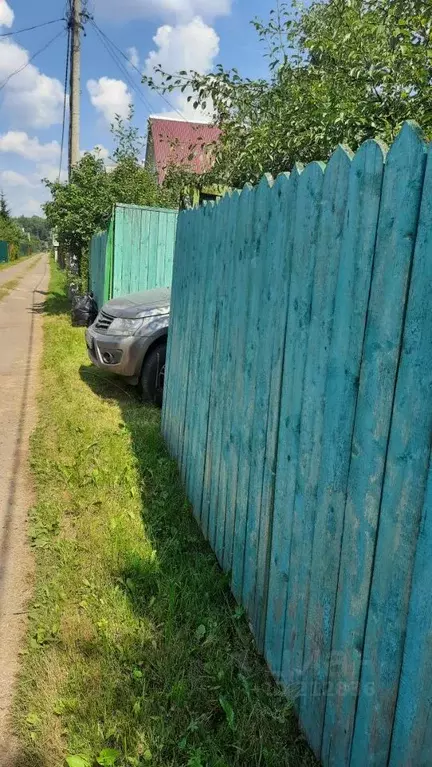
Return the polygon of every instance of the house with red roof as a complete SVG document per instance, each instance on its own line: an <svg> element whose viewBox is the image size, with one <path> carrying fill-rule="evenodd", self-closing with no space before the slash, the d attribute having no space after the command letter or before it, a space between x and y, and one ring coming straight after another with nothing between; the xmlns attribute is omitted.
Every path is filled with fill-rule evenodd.
<svg viewBox="0 0 432 767"><path fill-rule="evenodd" d="M209 170L213 163L213 155L212 148L219 139L220 135L220 128L207 123L193 122L165 117L150 117L149 121L145 164L150 171L156 173L161 185L170 166L180 166L197 174L201 174Z"/></svg>

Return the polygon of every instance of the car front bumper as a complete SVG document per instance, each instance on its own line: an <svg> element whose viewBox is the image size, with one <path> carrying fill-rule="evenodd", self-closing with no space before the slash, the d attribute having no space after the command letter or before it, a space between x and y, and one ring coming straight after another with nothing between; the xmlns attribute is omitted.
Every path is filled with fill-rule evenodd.
<svg viewBox="0 0 432 767"><path fill-rule="evenodd" d="M86 331L86 342L88 354L92 363L102 369L133 379L138 380L146 350L150 340L142 336L130 336L124 337L111 335L107 333L98 333L91 325Z"/></svg>

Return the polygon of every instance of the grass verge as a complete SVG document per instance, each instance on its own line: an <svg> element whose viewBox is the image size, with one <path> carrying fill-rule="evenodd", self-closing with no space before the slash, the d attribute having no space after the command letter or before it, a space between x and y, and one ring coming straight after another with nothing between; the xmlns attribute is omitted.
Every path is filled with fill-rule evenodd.
<svg viewBox="0 0 432 767"><path fill-rule="evenodd" d="M39 423L32 440L32 464L38 499L31 515L30 537L36 553L35 597L31 606L29 635L15 707L15 719L25 767L58 767L66 762L73 767L153 765L159 767L237 767L308 765L316 764L299 732L291 709L258 656L244 616L231 597L226 580L191 515L174 462L169 458L160 434L160 412L141 405L133 391L95 371L87 362L82 330L70 327L63 276L54 265L47 301Z"/></svg>

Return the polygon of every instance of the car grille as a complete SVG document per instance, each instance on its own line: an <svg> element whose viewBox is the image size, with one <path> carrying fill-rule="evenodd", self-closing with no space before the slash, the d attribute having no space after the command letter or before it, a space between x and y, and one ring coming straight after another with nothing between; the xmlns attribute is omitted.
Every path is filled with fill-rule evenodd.
<svg viewBox="0 0 432 767"><path fill-rule="evenodd" d="M101 311L98 316L95 324L95 328L100 331L105 332L109 329L110 326L113 321L114 317L113 317L102 311Z"/></svg>

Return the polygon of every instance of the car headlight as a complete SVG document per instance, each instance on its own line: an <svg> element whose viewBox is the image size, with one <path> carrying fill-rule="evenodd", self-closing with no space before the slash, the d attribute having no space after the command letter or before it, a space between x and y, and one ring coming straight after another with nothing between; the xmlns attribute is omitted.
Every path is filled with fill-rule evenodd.
<svg viewBox="0 0 432 767"><path fill-rule="evenodd" d="M125 336L134 335L141 327L143 323L143 319L137 319L115 318L112 322L109 328L109 333L114 335Z"/></svg>
<svg viewBox="0 0 432 767"><path fill-rule="evenodd" d="M141 327L138 334L140 336L150 336L152 335L163 327L166 327L166 321L167 315L157 314L159 315L151 315L143 318Z"/></svg>

